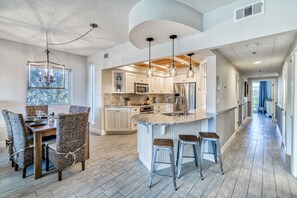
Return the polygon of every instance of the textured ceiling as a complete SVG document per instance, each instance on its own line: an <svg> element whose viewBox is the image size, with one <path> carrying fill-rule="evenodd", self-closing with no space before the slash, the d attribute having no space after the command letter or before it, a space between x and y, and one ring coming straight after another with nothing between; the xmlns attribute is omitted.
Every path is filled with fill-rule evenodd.
<svg viewBox="0 0 297 198"><path fill-rule="evenodd" d="M73 39L89 30L89 24L93 22L98 24L99 28L96 29L86 37L74 43L67 45L50 47L58 50L86 56L96 52L128 41L128 17L130 9L140 0L49 0L0 0L0 38L43 47L45 46L45 29L48 29L49 42L64 42ZM237 0L178 0L204 13L218 8Z"/></svg>
<svg viewBox="0 0 297 198"><path fill-rule="evenodd" d="M256 39L248 41L242 42L219 49L218 51L237 67L245 76L250 77L260 77L266 75L274 75L280 71L284 60L296 36L296 32ZM261 61L261 64L253 64L257 61ZM250 46L252 45L258 45L256 46ZM256 52L255 54L252 52Z"/></svg>

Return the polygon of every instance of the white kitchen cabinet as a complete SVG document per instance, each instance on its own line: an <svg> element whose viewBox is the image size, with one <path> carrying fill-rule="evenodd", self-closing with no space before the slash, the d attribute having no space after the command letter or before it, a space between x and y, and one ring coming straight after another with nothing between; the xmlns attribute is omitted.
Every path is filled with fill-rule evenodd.
<svg viewBox="0 0 297 198"><path fill-rule="evenodd" d="M105 108L105 131L130 131L131 129L130 112L130 108Z"/></svg>
<svg viewBox="0 0 297 198"><path fill-rule="evenodd" d="M159 93L164 94L162 93L166 93L165 86L165 79L161 77L158 79L159 85Z"/></svg>
<svg viewBox="0 0 297 198"><path fill-rule="evenodd" d="M196 73L195 73L193 78L187 78L186 74L180 75L175 76L173 80L174 83L181 83L192 82L196 82Z"/></svg>
<svg viewBox="0 0 297 198"><path fill-rule="evenodd" d="M164 81L165 82L164 85L165 92L163 93L173 93L173 78L165 78Z"/></svg>
<svg viewBox="0 0 297 198"><path fill-rule="evenodd" d="M125 78L125 82L126 86L125 93L134 93L134 87L135 79L135 75L131 73L126 73Z"/></svg>
<svg viewBox="0 0 297 198"><path fill-rule="evenodd" d="M125 93L125 72L119 71L114 70L113 72L112 70L112 93Z"/></svg>
<svg viewBox="0 0 297 198"><path fill-rule="evenodd" d="M148 83L148 79L145 75L137 74L135 76L135 82L139 83L143 83L147 84Z"/></svg>
<svg viewBox="0 0 297 198"><path fill-rule="evenodd" d="M140 108L138 107L135 107L131 108L131 118L135 115L139 115L140 113ZM131 131L133 131L137 130L137 124L136 123L132 123L131 121Z"/></svg>
<svg viewBox="0 0 297 198"><path fill-rule="evenodd" d="M163 103L165 104L160 103L159 104L155 104L154 107L154 113L164 113L173 112L173 104Z"/></svg>
<svg viewBox="0 0 297 198"><path fill-rule="evenodd" d="M150 77L152 78L148 78L149 86L149 92L152 93L157 93L156 86L156 77Z"/></svg>

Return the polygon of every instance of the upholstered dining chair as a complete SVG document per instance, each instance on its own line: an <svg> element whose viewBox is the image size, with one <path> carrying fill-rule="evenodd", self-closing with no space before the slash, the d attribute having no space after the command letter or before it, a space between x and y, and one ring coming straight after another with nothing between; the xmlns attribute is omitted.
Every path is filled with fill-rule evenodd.
<svg viewBox="0 0 297 198"><path fill-rule="evenodd" d="M9 158L13 153L13 132L11 126L11 125L8 113L10 112L7 110L2 110L2 113L4 120L7 132L7 139L5 140L6 144L6 148L8 149ZM12 159L10 159L12 164L12 167L14 167L14 160Z"/></svg>
<svg viewBox="0 0 297 198"><path fill-rule="evenodd" d="M26 169L28 165L33 164L34 160L33 161L34 153L34 148L32 144L29 144L29 142L25 124L22 114L18 114L10 112L8 112L8 115L10 120L11 126L13 133L13 152L14 150L13 156L12 154L14 160L15 166L15 170L17 171L19 167L23 169L23 178L27 177L26 176Z"/></svg>
<svg viewBox="0 0 297 198"><path fill-rule="evenodd" d="M26 116L35 116L36 114L36 110L40 110L44 112L42 113L48 114L48 105L39 105L37 106L26 106Z"/></svg>
<svg viewBox="0 0 297 198"><path fill-rule="evenodd" d="M46 159L46 171L50 170L49 169L49 161L53 162L54 166L58 171L58 181L61 181L62 177L62 170L76 163L82 162L81 163L83 171L85 168L85 157L86 135L86 128L88 123L88 119L89 113L84 111L83 113L63 114L57 114L56 125L57 129L56 134L56 143L49 143L45 145Z"/></svg>
<svg viewBox="0 0 297 198"><path fill-rule="evenodd" d="M89 114L90 110L90 107L87 107L75 105L71 105L69 109L69 113L77 113L88 112Z"/></svg>

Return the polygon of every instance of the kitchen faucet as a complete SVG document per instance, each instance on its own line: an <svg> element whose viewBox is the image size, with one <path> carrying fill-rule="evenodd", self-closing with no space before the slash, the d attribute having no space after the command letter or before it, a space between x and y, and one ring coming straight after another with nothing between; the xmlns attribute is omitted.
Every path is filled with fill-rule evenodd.
<svg viewBox="0 0 297 198"><path fill-rule="evenodd" d="M183 101L183 103L182 108L183 112L187 117L188 113L187 104L187 100L185 96L183 95L181 95L177 97L176 100L176 105L180 106L181 98Z"/></svg>

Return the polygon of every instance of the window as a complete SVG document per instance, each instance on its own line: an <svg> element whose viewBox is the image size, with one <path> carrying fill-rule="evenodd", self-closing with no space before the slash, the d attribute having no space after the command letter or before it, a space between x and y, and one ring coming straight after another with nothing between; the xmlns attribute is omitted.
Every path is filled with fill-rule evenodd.
<svg viewBox="0 0 297 198"><path fill-rule="evenodd" d="M65 69L65 89L46 89L28 88L28 82L26 83L27 89L27 105L47 105L66 104L71 104L71 88L72 90L71 81L71 70L67 69ZM39 81L39 75L38 70L34 71L35 70L31 71L31 84L38 86L40 82ZM55 74L56 78L60 78L62 77L62 73L56 75L56 72ZM27 69L27 82L28 80L28 67ZM56 80L57 83L60 80Z"/></svg>
<svg viewBox="0 0 297 198"><path fill-rule="evenodd" d="M95 71L95 67L94 63L90 63L89 66L89 75L90 79L89 83L90 89L89 88L90 92L89 90L90 106L91 110L90 111L90 122L93 123L94 123L94 108L95 104L94 103L95 99L94 101L95 93L95 76L94 78Z"/></svg>
<svg viewBox="0 0 297 198"><path fill-rule="evenodd" d="M253 82L253 91L252 95L253 103L253 112L257 112L258 111L259 101L259 89L260 85L259 87L259 82Z"/></svg>

